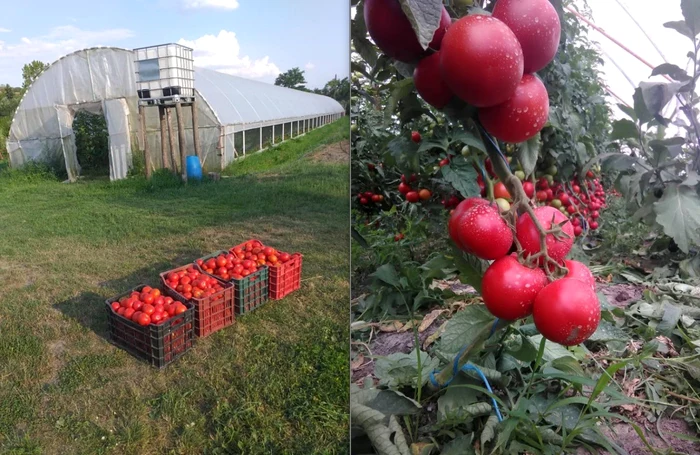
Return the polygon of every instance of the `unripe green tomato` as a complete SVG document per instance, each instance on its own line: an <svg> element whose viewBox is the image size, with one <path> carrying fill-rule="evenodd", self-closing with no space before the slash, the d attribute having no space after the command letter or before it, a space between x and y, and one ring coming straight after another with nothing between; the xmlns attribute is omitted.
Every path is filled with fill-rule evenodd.
<svg viewBox="0 0 700 455"><path fill-rule="evenodd" d="M548 174L554 176L556 176L558 171L557 167L554 165L552 165L545 171L547 175Z"/></svg>
<svg viewBox="0 0 700 455"><path fill-rule="evenodd" d="M495 201L499 207L500 211L503 212L507 212L509 211L511 207L510 203L506 200L502 198L499 198L495 200Z"/></svg>
<svg viewBox="0 0 700 455"><path fill-rule="evenodd" d="M560 211L568 217L570 217L570 213L569 215L566 209L566 207L563 207L563 206L559 208Z"/></svg>
<svg viewBox="0 0 700 455"><path fill-rule="evenodd" d="M562 208L562 202L558 199L553 199L550 203L551 206L558 209Z"/></svg>
<svg viewBox="0 0 700 455"><path fill-rule="evenodd" d="M514 174L520 181L524 181L526 176L525 177L525 173L521 170L518 170L514 172Z"/></svg>
<svg viewBox="0 0 700 455"><path fill-rule="evenodd" d="M461 151L462 156L467 157L470 155L470 151L469 146L464 146Z"/></svg>
<svg viewBox="0 0 700 455"><path fill-rule="evenodd" d="M429 126L430 129L434 129L436 127L436 123L435 122L431 122Z"/></svg>
<svg viewBox="0 0 700 455"><path fill-rule="evenodd" d="M358 126L357 124L353 124L352 126L351 124L351 132L353 132L353 133L358 131Z"/></svg>
<svg viewBox="0 0 700 455"><path fill-rule="evenodd" d="M547 174L543 176L545 177L547 181L550 186L553 185L554 181L554 177L551 175Z"/></svg>

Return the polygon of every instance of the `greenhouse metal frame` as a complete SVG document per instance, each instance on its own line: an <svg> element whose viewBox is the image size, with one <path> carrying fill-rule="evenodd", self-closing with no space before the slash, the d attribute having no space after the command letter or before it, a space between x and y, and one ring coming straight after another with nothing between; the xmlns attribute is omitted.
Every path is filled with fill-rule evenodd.
<svg viewBox="0 0 700 455"><path fill-rule="evenodd" d="M30 161L45 161L57 166L65 166L70 181L76 181L80 173L72 125L76 114L82 110L105 116L109 136L110 180L125 179L133 165L133 150L144 150L144 141L148 141L149 151L160 151L161 134L159 112L156 107L147 107L145 136L141 130L138 114L135 55L131 50L112 47L95 47L74 52L61 58L49 66L32 84L23 97L14 115L7 143L11 166L19 167ZM345 115L345 110L336 100L324 96L242 78L209 69L195 67L195 91L203 167L206 172L219 172L235 160L332 122ZM183 108L186 149L193 155L191 111ZM161 153L150 153L150 163L153 169L163 168ZM179 147L177 133L167 146Z"/></svg>

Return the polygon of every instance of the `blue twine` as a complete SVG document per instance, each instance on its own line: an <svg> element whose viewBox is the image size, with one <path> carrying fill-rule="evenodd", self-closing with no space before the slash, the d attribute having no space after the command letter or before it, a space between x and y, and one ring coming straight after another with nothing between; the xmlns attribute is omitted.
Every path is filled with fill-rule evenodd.
<svg viewBox="0 0 700 455"><path fill-rule="evenodd" d="M489 393L493 395L492 389L488 380L482 371L476 366L470 363L466 363L461 369L461 371L473 371L477 373L484 384ZM460 351L454 359L453 364L453 372L452 377L441 387L447 387L454 379L458 374L460 370L459 365L459 360L466 350L468 349L469 345L464 345ZM504 421L498 405L494 397L490 397L499 422ZM435 372L439 370L434 370L430 372L429 378L433 386L440 388L441 386L435 377ZM489 339L495 333L499 319L496 319L493 324L489 335Z"/></svg>

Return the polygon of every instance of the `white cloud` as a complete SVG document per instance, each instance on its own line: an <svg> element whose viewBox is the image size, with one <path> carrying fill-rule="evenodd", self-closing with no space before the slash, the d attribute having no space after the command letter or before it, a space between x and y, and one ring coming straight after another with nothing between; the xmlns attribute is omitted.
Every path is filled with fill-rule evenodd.
<svg viewBox="0 0 700 455"><path fill-rule="evenodd" d="M309 62L305 65L305 69L308 70L312 70L316 68L315 64Z"/></svg>
<svg viewBox="0 0 700 455"><path fill-rule="evenodd" d="M16 42L0 41L0 83L8 83L14 85L21 84L21 69L23 65L33 60L38 60L48 63L52 63L59 58L71 52L88 47L111 44L135 35L131 30L122 28L102 30L84 30L72 25L54 27L47 34L33 37L22 37Z"/></svg>
<svg viewBox="0 0 700 455"><path fill-rule="evenodd" d="M236 0L182 0L184 8L189 9L201 9L205 8L218 9L233 10L239 8L239 2Z"/></svg>
<svg viewBox="0 0 700 455"><path fill-rule="evenodd" d="M268 56L260 59L254 60L247 56L241 54L240 45L234 32L221 30L218 35L205 35L194 40L179 39L178 43L194 49L194 58L196 66L204 67L230 74L253 79L263 79L270 82L281 72L275 63L271 62Z"/></svg>
<svg viewBox="0 0 700 455"><path fill-rule="evenodd" d="M0 27L0 33L10 33L11 31L11 30L6 28Z"/></svg>

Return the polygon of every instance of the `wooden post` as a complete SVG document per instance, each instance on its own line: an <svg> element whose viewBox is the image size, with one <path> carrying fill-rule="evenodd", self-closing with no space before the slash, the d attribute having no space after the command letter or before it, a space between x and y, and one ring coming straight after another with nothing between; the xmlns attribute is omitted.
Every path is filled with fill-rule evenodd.
<svg viewBox="0 0 700 455"><path fill-rule="evenodd" d="M178 100L175 104L177 120L178 138L180 155L181 163L181 173L183 181L187 184L186 155L186 146L185 139L184 122L181 103Z"/></svg>
<svg viewBox="0 0 700 455"><path fill-rule="evenodd" d="M167 128L165 116L165 109L161 104L159 107L160 131L162 163L163 169L170 169L169 158L168 154L167 135Z"/></svg>
<svg viewBox="0 0 700 455"><path fill-rule="evenodd" d="M140 126L143 140L146 178L150 180L152 171L151 167L150 157L146 127L145 105L139 105Z"/></svg>
<svg viewBox="0 0 700 455"><path fill-rule="evenodd" d="M192 113L193 139L194 143L195 155L199 158L200 162L203 162L200 145L198 131L198 116L196 103L196 99L194 99L191 105Z"/></svg>
<svg viewBox="0 0 700 455"><path fill-rule="evenodd" d="M172 166L171 170L175 173L178 174L178 161L176 156L175 147L175 141L173 129L172 127L171 110L169 107L164 107L166 114L166 118L167 126L169 141L169 146Z"/></svg>

